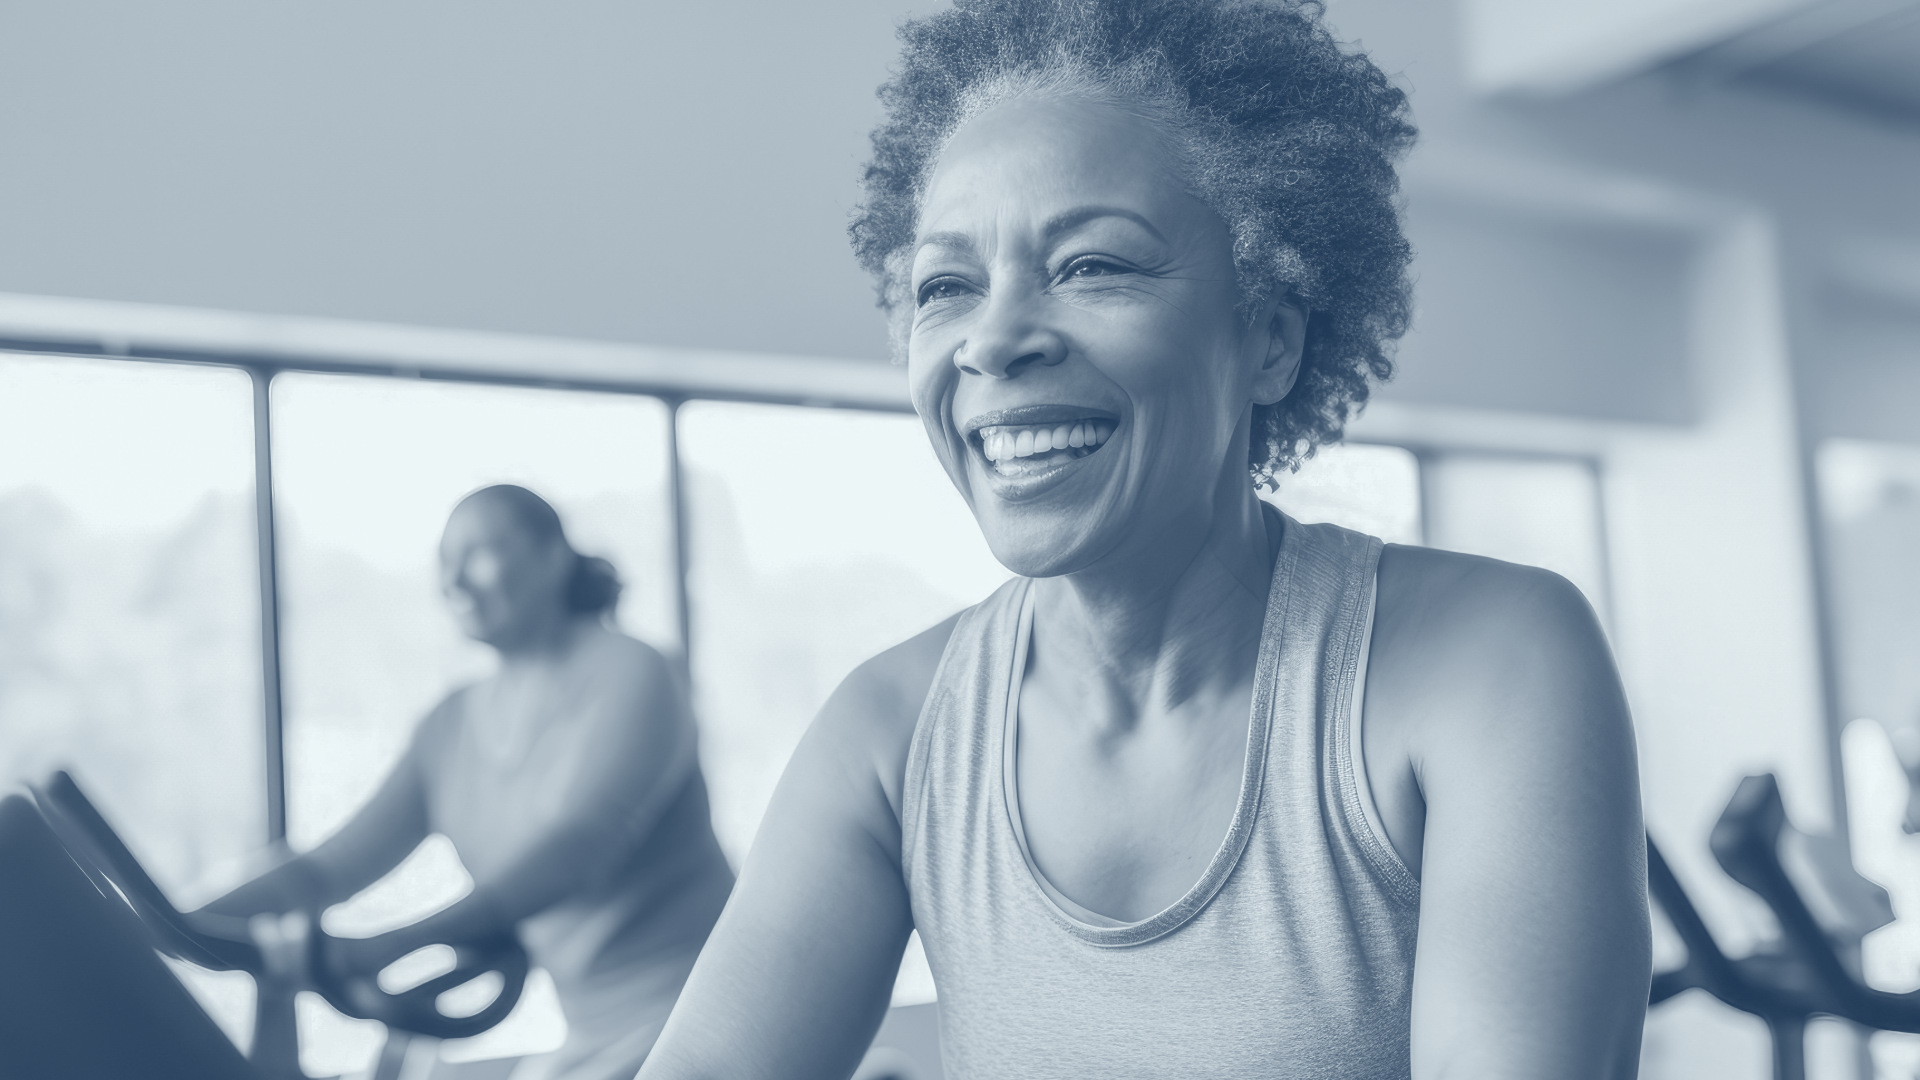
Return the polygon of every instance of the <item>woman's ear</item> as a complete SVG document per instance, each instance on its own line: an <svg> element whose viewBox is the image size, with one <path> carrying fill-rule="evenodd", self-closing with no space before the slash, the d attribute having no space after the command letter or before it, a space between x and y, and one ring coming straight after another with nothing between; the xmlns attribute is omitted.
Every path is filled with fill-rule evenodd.
<svg viewBox="0 0 1920 1080"><path fill-rule="evenodd" d="M1303 357L1306 332L1311 312L1292 291L1282 286L1264 305L1254 325L1254 344L1261 352L1260 366L1255 373L1252 387L1254 404L1270 405L1284 399L1295 385Z"/></svg>

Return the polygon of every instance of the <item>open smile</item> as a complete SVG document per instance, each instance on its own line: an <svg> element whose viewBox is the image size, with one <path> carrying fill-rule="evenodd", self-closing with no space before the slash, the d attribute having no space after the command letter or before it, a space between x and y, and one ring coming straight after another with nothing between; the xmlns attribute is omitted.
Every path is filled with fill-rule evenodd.
<svg viewBox="0 0 1920 1080"><path fill-rule="evenodd" d="M1118 425L1117 419L1105 413L1074 406L1041 405L1009 409L974 417L965 424L967 446L978 455L1003 497L1028 497L1062 478L1073 464L1091 455L1108 442Z"/></svg>

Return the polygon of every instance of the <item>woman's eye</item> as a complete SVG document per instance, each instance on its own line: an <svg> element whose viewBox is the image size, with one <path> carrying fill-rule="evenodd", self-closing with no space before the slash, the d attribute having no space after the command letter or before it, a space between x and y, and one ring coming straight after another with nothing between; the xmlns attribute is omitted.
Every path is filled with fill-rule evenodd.
<svg viewBox="0 0 1920 1080"><path fill-rule="evenodd" d="M951 299L961 296L965 289L960 282L952 278L937 278L921 286L916 299L917 306L924 306L932 301Z"/></svg>
<svg viewBox="0 0 1920 1080"><path fill-rule="evenodd" d="M1062 276L1068 279L1084 279L1108 276L1125 272L1125 268L1116 263L1104 259L1084 258L1070 263Z"/></svg>

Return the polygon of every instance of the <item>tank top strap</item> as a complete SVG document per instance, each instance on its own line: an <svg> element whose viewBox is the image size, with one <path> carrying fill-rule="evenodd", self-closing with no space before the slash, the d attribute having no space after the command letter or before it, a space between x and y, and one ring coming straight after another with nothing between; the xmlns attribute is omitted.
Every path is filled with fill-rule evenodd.
<svg viewBox="0 0 1920 1080"><path fill-rule="evenodd" d="M1003 700L1011 676L1012 646L1018 635L1022 607L1031 579L1014 576L986 599L962 612L953 629L916 723L910 746L902 793L902 869L907 881L914 881L914 857L923 846L915 841L926 832L929 774L934 760L946 756L935 752L934 740L953 738L945 729L954 722L967 723L964 738L984 760L989 732L980 704L994 699L996 690ZM1006 642L1006 649L990 647L997 642Z"/></svg>
<svg viewBox="0 0 1920 1080"><path fill-rule="evenodd" d="M1367 812L1361 759L1354 744L1355 705L1361 692L1362 662L1370 642L1378 564L1385 544L1377 538L1332 524L1304 524L1283 515L1282 561L1288 572L1285 612L1268 629L1278 639L1270 662L1265 654L1256 676L1256 691L1290 716L1275 719L1269 768L1298 814L1316 810L1325 818L1330 841L1358 856L1382 891L1395 902L1418 906L1419 884L1384 839ZM1281 589L1281 566L1276 566L1275 594ZM1309 791L1319 806L1304 805ZM1276 818L1290 811L1277 808Z"/></svg>

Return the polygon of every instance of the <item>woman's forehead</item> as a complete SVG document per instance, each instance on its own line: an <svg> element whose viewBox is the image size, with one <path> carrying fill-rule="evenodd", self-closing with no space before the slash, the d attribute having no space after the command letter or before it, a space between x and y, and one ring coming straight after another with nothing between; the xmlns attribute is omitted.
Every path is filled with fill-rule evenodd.
<svg viewBox="0 0 1920 1080"><path fill-rule="evenodd" d="M524 543L532 539L529 532L508 507L504 506L499 500L481 497L468 499L456 507L450 515L443 532L443 544L455 542L466 544L479 543L498 544L503 543Z"/></svg>
<svg viewBox="0 0 1920 1080"><path fill-rule="evenodd" d="M920 216L920 241L962 234L989 217L1003 222L1010 216L1038 224L1069 218L1089 207L1111 206L1150 222L1178 218L1191 200L1164 132L1148 120L1111 105L1056 97L1016 99L991 107L963 124L948 142L930 177Z"/></svg>

